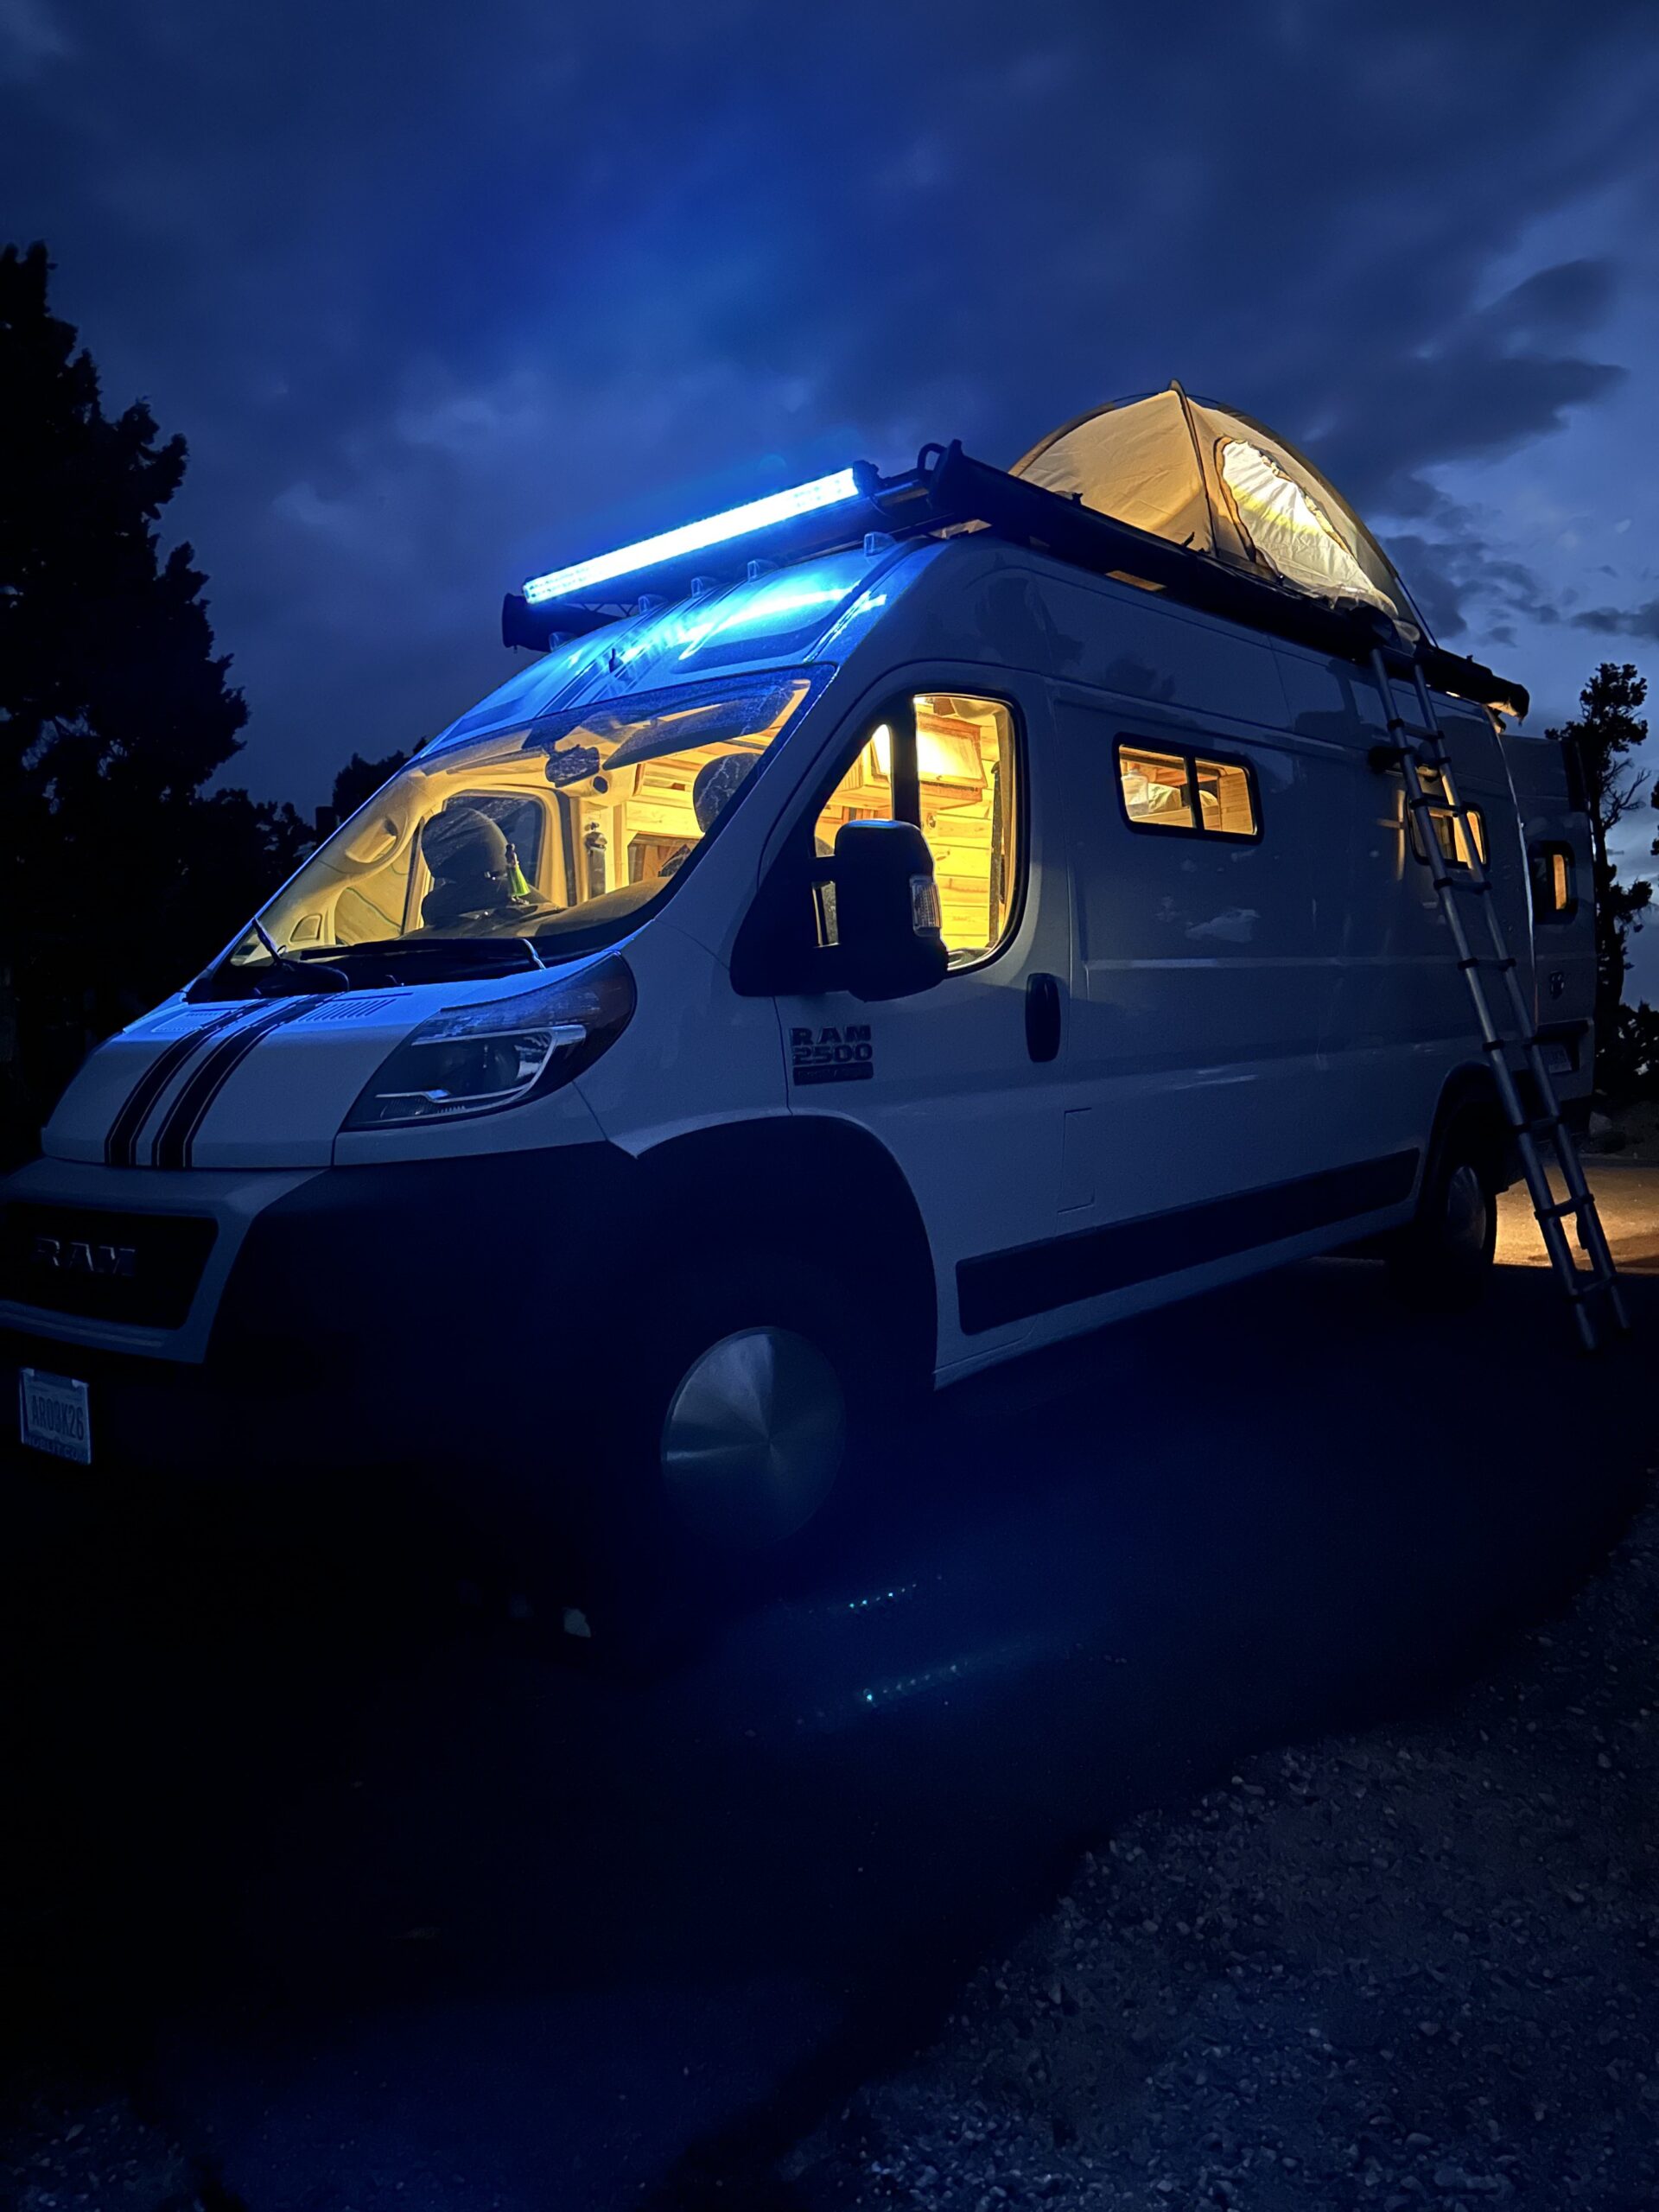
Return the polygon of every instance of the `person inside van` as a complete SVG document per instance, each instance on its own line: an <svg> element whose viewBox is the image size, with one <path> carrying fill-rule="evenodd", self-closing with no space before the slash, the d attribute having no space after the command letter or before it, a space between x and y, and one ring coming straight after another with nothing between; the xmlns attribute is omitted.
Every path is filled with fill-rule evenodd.
<svg viewBox="0 0 1659 2212"><path fill-rule="evenodd" d="M522 909L528 902L519 887L524 882L510 842L498 823L477 808L452 804L427 820L421 831L422 852L434 880L421 906L423 928L442 930L467 920L494 917Z"/></svg>
<svg viewBox="0 0 1659 2212"><path fill-rule="evenodd" d="M755 755L732 752L707 761L698 771L692 787L691 800L700 832L706 836L755 765ZM658 871L659 878L666 878L680 868L694 849L689 840L666 856Z"/></svg>

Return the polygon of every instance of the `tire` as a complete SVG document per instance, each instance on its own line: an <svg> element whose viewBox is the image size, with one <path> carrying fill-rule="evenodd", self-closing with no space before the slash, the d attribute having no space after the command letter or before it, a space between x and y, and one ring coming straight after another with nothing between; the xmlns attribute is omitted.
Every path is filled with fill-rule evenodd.
<svg viewBox="0 0 1659 2212"><path fill-rule="evenodd" d="M598 1443L586 1543L589 1584L598 1611L660 1614L717 1607L720 1600L771 1581L846 1510L854 1441L864 1434L884 1395L860 1340L866 1332L831 1280L781 1262L760 1258L685 1277L653 1302L651 1333L620 1365L618 1418Z"/></svg>
<svg viewBox="0 0 1659 2212"><path fill-rule="evenodd" d="M1478 1123L1466 1114L1452 1124L1433 1150L1414 1222L1400 1234L1386 1257L1391 1286L1404 1303L1420 1312L1448 1313L1470 1310L1480 1301L1490 1282L1496 1243L1497 1178L1490 1142Z"/></svg>

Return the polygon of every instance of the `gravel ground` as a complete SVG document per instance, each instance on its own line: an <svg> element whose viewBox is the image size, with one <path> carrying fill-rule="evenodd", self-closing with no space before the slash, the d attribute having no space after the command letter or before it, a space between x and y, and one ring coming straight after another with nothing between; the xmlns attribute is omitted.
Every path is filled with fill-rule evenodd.
<svg viewBox="0 0 1659 2212"><path fill-rule="evenodd" d="M226 2200L167 2127L140 2117L126 2096L36 2082L19 2090L0 2120L6 2150L0 2156L0 2202L19 2212L61 2212L91 2207L92 2212L220 2212Z"/></svg>
<svg viewBox="0 0 1659 2212"><path fill-rule="evenodd" d="M992 2212L1006 2206L1187 2208L1580 2206L1624 2212L1659 2204L1659 1827L1654 1819L1659 1766L1659 1510L1649 1509L1603 1575L1559 1624L1528 1637L1503 1675L1427 1726L1262 1757L1187 1811L1143 1815L1082 1864L1071 1891L1010 1957L980 1972L936 2047L900 2075L870 2086L783 2164L777 2198L814 2212L896 2206Z"/></svg>

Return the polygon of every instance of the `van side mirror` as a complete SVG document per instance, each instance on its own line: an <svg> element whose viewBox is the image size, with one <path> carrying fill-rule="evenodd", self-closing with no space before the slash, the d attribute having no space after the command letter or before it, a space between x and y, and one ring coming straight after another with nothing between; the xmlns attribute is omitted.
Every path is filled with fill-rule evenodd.
<svg viewBox="0 0 1659 2212"><path fill-rule="evenodd" d="M836 938L843 986L862 1001L884 1001L918 994L935 986L946 974L949 955L942 936L940 907L931 850L920 830L907 822L876 820L844 823L836 834L831 874L834 882Z"/></svg>

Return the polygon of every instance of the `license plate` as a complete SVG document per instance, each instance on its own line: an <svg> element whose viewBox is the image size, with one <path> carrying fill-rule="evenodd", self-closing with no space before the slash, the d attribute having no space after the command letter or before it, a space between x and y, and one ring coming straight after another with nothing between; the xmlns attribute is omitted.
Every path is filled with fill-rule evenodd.
<svg viewBox="0 0 1659 2212"><path fill-rule="evenodd" d="M1572 1057L1567 1046L1562 1044L1548 1044L1544 1046L1542 1055L1545 1070L1552 1075L1564 1075L1574 1072Z"/></svg>
<svg viewBox="0 0 1659 2212"><path fill-rule="evenodd" d="M25 1367L19 1373L19 1416L22 1444L80 1465L91 1465L89 1389L84 1381L42 1373Z"/></svg>

